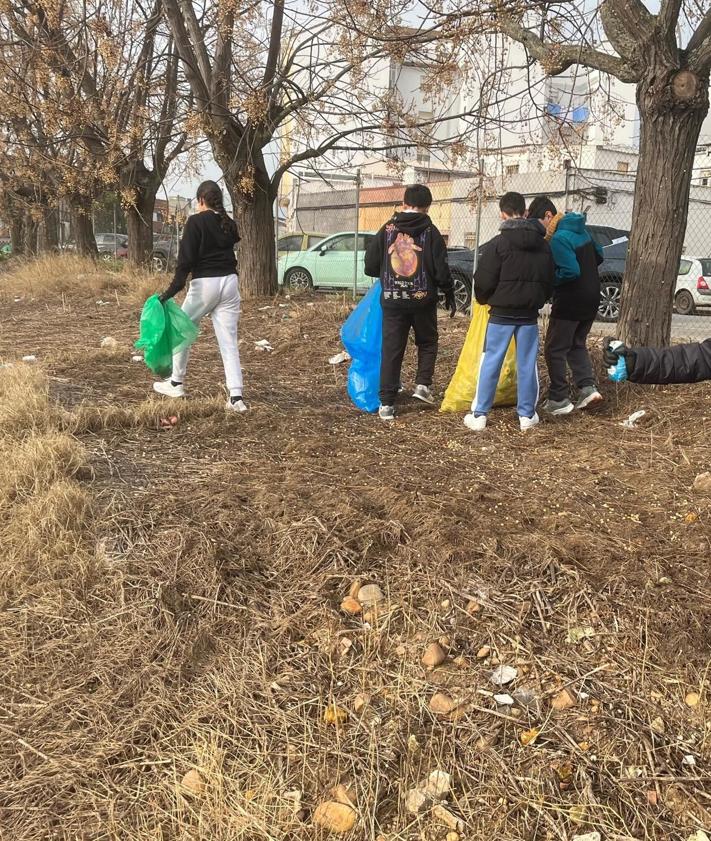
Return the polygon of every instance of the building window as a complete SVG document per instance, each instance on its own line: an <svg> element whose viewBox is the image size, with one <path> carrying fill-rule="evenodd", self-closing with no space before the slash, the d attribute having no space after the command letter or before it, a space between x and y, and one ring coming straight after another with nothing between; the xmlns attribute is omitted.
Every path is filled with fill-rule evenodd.
<svg viewBox="0 0 711 841"><path fill-rule="evenodd" d="M617 161L617 171L621 173L629 173L629 163L624 161Z"/></svg>
<svg viewBox="0 0 711 841"><path fill-rule="evenodd" d="M520 170L519 164L514 164L512 165L507 165L505 168L505 175L515 175L519 174Z"/></svg>
<svg viewBox="0 0 711 841"><path fill-rule="evenodd" d="M422 148L418 148L417 153L417 163L421 165L429 166L430 162L430 150Z"/></svg>

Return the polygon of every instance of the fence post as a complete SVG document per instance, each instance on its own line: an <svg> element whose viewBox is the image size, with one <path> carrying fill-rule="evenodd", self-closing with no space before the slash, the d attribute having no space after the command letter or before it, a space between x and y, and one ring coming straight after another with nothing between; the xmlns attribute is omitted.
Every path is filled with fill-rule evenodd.
<svg viewBox="0 0 711 841"><path fill-rule="evenodd" d="M478 264L480 241L480 232L482 211L483 195L483 159L479 158L479 179L477 203L477 214L475 236L475 243L473 267L475 272L476 271Z"/></svg>
<svg viewBox="0 0 711 841"><path fill-rule="evenodd" d="M361 177L361 169L356 169L355 186L356 191L355 204L355 224L354 247L354 265L353 288L353 299L357 299L358 267L358 250L359 228L360 197Z"/></svg>

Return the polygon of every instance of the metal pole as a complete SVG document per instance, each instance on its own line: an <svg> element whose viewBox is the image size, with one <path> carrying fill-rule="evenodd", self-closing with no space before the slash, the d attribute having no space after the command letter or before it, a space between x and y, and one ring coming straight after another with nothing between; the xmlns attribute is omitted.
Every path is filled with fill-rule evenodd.
<svg viewBox="0 0 711 841"><path fill-rule="evenodd" d="M280 202L281 182L277 189L277 191L274 204L275 204L275 262L277 274L278 274L279 252L279 224Z"/></svg>
<svg viewBox="0 0 711 841"><path fill-rule="evenodd" d="M478 265L480 242L480 235L483 199L483 159L479 159L479 178L477 202L477 217L475 235L475 243L473 267L475 272Z"/></svg>
<svg viewBox="0 0 711 841"><path fill-rule="evenodd" d="M353 299L357 299L358 271L358 250L359 228L360 199L361 177L361 170L357 169L356 173L355 184L356 193L355 200L355 225L354 248L354 267L353 290Z"/></svg>
<svg viewBox="0 0 711 841"><path fill-rule="evenodd" d="M570 160L566 159L564 162L565 174L565 205L564 209L566 213L568 210L569 188L569 180L570 164Z"/></svg>
<svg viewBox="0 0 711 841"><path fill-rule="evenodd" d="M113 207L113 241L114 259L116 259L117 249L117 214L116 203L117 199L114 196Z"/></svg>

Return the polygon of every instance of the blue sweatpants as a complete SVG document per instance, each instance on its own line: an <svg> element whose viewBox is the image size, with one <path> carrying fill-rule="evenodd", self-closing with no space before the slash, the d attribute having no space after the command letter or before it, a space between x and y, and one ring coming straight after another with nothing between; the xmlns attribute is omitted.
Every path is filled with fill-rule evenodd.
<svg viewBox="0 0 711 841"><path fill-rule="evenodd" d="M517 384L518 400L517 410L519 416L529 418L533 417L539 397L539 384L537 362L539 338L538 325L503 325L490 322L487 327L484 350L481 360L477 389L472 408L475 415L488 415L493 405L502 366L512 338L516 341Z"/></svg>

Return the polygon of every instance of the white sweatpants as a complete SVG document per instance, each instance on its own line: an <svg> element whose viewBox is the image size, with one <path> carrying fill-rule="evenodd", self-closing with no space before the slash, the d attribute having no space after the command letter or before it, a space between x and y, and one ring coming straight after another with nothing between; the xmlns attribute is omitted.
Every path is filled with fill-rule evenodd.
<svg viewBox="0 0 711 841"><path fill-rule="evenodd" d="M191 281L182 309L196 324L205 316L210 315L224 366L227 387L231 396L242 394L243 380L238 347L238 325L241 309L241 301L237 276L233 274L227 276L196 278ZM187 349L173 356L172 380L176 382L184 382L188 363L189 350Z"/></svg>

